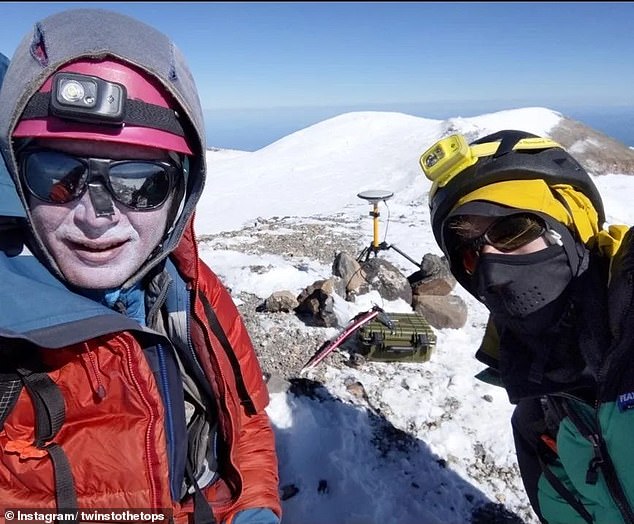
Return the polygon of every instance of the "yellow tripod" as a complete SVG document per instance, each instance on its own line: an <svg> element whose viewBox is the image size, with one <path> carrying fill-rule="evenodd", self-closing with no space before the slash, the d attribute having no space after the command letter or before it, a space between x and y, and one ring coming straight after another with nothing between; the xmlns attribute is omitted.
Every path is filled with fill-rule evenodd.
<svg viewBox="0 0 634 524"><path fill-rule="evenodd" d="M371 190L358 193L358 197L367 201L373 206L369 214L373 219L373 239L370 246L366 247L357 258L358 262L366 261L370 258L371 254L377 255L379 251L384 250L393 249L415 265L420 268L420 264L414 260L395 246L379 241L379 204L381 201L385 202L393 196L393 192L382 190Z"/></svg>

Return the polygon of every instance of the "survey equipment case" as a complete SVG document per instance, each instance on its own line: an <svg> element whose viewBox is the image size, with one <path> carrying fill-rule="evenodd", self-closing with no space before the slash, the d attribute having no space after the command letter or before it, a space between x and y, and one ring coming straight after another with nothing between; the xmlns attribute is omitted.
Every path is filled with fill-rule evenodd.
<svg viewBox="0 0 634 524"><path fill-rule="evenodd" d="M424 362L429 360L436 343L436 336L432 328L424 317L417 313L387 313L388 323L377 317L370 322L359 328L357 336L361 354L369 360L381 361Z"/></svg>

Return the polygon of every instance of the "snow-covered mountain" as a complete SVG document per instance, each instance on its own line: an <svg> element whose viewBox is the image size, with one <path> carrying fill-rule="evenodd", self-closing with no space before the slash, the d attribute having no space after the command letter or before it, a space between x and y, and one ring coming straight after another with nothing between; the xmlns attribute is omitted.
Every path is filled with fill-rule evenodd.
<svg viewBox="0 0 634 524"><path fill-rule="evenodd" d="M634 212L626 197L634 188L634 177L625 176L632 150L547 108L524 108L472 117L440 121L396 113L364 112L344 114L296 132L256 152L208 150L208 180L196 214L196 229L201 241L200 255L221 276L244 315L267 376L271 374L269 414L275 429L280 462L280 481L284 494L284 524L459 524L471 522L471 510L486 503L501 504L530 524L537 522L528 505L517 470L509 422L512 409L503 390L480 382L473 377L484 367L473 358L484 328L486 310L461 288L454 289L470 307L467 324L460 330L437 330L437 345L430 361L422 364L366 363L358 367L345 366L345 354L330 356L305 378L299 379L297 362L337 332L334 328L308 328L294 314L256 312L256 306L276 290L298 293L313 281L329 277L335 250L360 250L373 239L368 203L356 195L371 188L393 191L395 197L380 205L380 236L418 261L427 253L441 254L430 231L427 201L429 184L418 167L419 155L439 138L459 131L471 139L503 129L518 129L554 138L572 151L586 167L594 159L601 175L594 178L604 198L609 222L632 223ZM345 321L376 303L389 312L412 311L404 301L386 302L373 291L351 303L338 301L338 315ZM392 249L379 253L407 274L417 268ZM621 153L623 161L607 163Z"/></svg>

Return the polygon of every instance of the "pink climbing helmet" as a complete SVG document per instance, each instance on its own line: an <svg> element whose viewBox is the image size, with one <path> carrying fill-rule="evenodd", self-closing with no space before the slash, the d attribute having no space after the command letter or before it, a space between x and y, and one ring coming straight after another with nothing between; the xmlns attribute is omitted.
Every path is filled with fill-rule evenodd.
<svg viewBox="0 0 634 524"><path fill-rule="evenodd" d="M91 60L84 58L65 65L52 74L28 103L13 133L14 138L71 138L121 143L153 147L189 155L193 154L180 118L180 106L161 83L149 74L136 67L114 59ZM113 111L114 117L109 114L110 106L106 110L106 118L95 117L93 107L104 107L110 104L116 106Z"/></svg>

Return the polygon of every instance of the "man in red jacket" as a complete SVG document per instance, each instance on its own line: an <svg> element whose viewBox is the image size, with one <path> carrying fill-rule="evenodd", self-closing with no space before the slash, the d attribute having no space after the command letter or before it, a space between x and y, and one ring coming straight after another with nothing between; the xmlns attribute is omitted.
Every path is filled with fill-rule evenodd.
<svg viewBox="0 0 634 524"><path fill-rule="evenodd" d="M192 76L180 52L166 36L136 20L115 13L93 9L75 9L44 18L22 41L11 61L0 96L0 137L3 155L25 211L25 220L7 220L2 232L0 338L9 352L3 358L0 413L0 506L18 508L46 507L52 511L134 510L167 513L178 523L279 524L281 515L274 435L265 410L269 397L251 341L231 297L216 276L199 258L193 228L194 209L203 189L206 170L204 124L199 98Z"/></svg>

